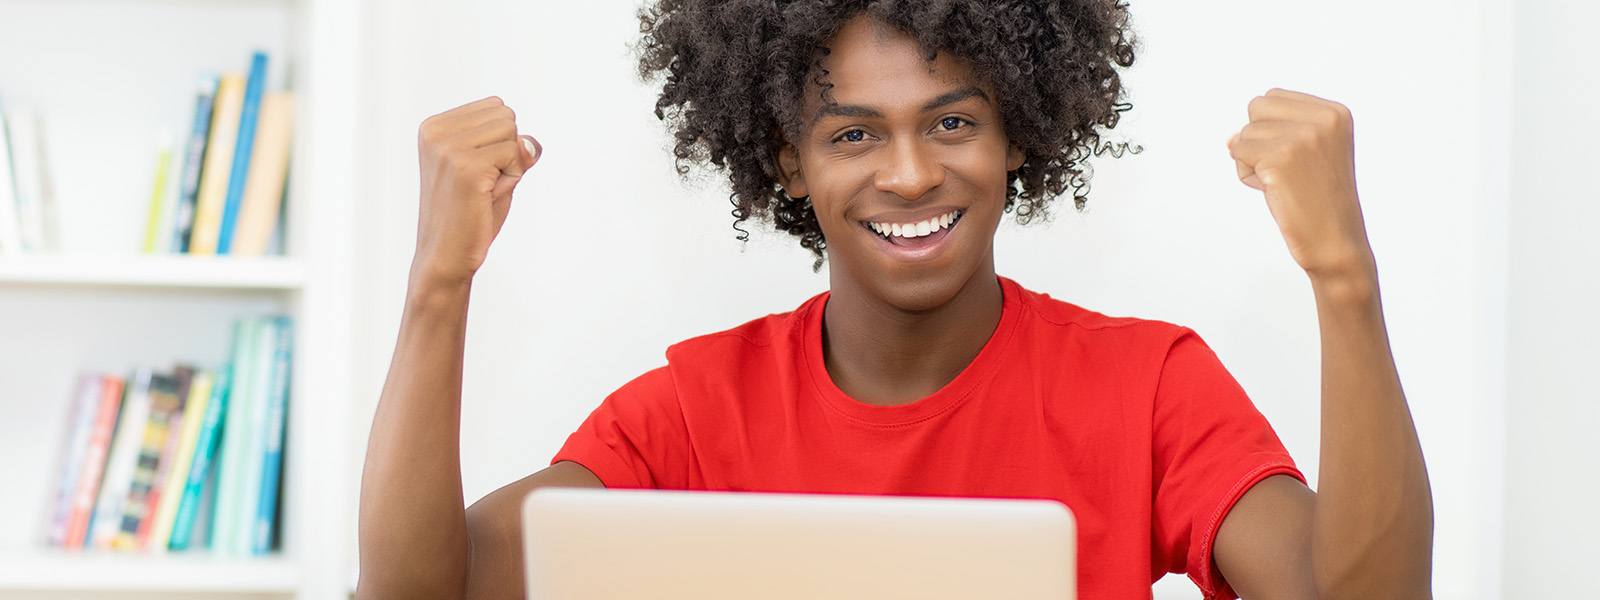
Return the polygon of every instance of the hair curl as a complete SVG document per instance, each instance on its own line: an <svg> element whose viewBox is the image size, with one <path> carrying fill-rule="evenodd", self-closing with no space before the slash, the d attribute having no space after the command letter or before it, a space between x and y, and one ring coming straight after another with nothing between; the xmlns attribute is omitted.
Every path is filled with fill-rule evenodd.
<svg viewBox="0 0 1600 600"><path fill-rule="evenodd" d="M646 80L663 80L654 115L666 122L674 137L677 171L687 176L691 164L709 164L728 171L735 228L741 241L749 238L741 224L749 218L769 219L777 229L795 235L816 257L815 268L821 268L826 242L808 198L790 198L779 185L777 155L786 140L800 140L802 93L814 83L827 87L821 63L829 51L825 44L848 20L864 13L917 39L932 60L941 50L966 59L995 91L1008 141L1026 154L1024 164L1008 174L1006 206L1023 225L1045 214L1050 201L1070 189L1076 208L1085 206L1092 171L1086 161L1092 155L1130 151L1126 143L1102 143L1101 132L1113 128L1128 109L1117 70L1134 64L1136 40L1128 25L1128 5L1122 0L663 0L639 13L641 32L639 75Z"/></svg>

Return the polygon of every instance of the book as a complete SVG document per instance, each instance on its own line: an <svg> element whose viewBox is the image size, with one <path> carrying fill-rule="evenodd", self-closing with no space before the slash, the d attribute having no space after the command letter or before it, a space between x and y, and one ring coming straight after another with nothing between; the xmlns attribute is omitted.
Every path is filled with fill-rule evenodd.
<svg viewBox="0 0 1600 600"><path fill-rule="evenodd" d="M160 245L164 240L164 209L166 202L170 165L173 154L170 137L163 135L157 142L157 163L153 179L153 186L142 248L143 253L155 253L161 251Z"/></svg>
<svg viewBox="0 0 1600 600"><path fill-rule="evenodd" d="M263 317L255 320L256 332L250 361L252 362L249 387L241 390L245 399L240 414L249 415L245 430L245 444L240 469L232 482L239 488L233 497L235 504L232 520L218 521L218 526L233 530L227 535L232 545L218 548L224 553L241 556L252 554L252 534L260 509L270 394L273 383L273 369L280 338L283 334L279 320L274 317Z"/></svg>
<svg viewBox="0 0 1600 600"><path fill-rule="evenodd" d="M181 415L183 399L177 395L175 378L166 374L153 374L148 387L150 409L140 439L136 463L127 493L122 503L121 519L111 540L112 548L122 550L140 550L138 536L143 522L153 511L150 501L168 439L174 415Z"/></svg>
<svg viewBox="0 0 1600 600"><path fill-rule="evenodd" d="M292 351L294 338L291 320L285 316L275 318L278 333L271 366L270 383L268 387L266 418L264 425L263 463L258 508L252 530L251 554L268 554L272 549L278 521L277 510L282 478L282 459L290 384Z"/></svg>
<svg viewBox="0 0 1600 600"><path fill-rule="evenodd" d="M16 254L22 252L22 240L19 222L18 203L12 165L10 136L6 122L4 106L0 104L0 254Z"/></svg>
<svg viewBox="0 0 1600 600"><path fill-rule="evenodd" d="M202 496L209 483L215 479L217 454L229 405L232 367L225 364L216 371L210 387L210 393L195 443L194 454L189 466L176 513L173 518L173 527L168 544L169 550L180 551L188 549L191 545L206 546L204 535L200 537L201 543L195 544L196 531L202 528L209 530L204 524L209 522L210 510L203 502L210 497Z"/></svg>
<svg viewBox="0 0 1600 600"><path fill-rule="evenodd" d="M279 223L289 163L293 125L293 96L290 91L268 92L262 100L251 164L230 252L242 256L259 256L266 253L274 230Z"/></svg>
<svg viewBox="0 0 1600 600"><path fill-rule="evenodd" d="M196 87L196 98L191 131L183 149L184 157L178 188L177 203L173 212L172 237L169 250L176 253L187 253L194 224L197 198L210 129L214 102L219 83L218 77L211 75L202 75Z"/></svg>
<svg viewBox="0 0 1600 600"><path fill-rule="evenodd" d="M99 410L102 381L97 374L84 374L79 377L69 409L62 445L58 454L57 481L51 500L50 521L47 528L46 542L53 546L65 546L68 525L79 480L86 462L91 433Z"/></svg>
<svg viewBox="0 0 1600 600"><path fill-rule="evenodd" d="M151 405L150 388L154 374L149 368L137 370L128 382L122 408L107 460L104 475L89 528L89 539L85 546L100 549L110 549L112 541L122 522L123 504L131 488L134 472L137 466L139 450L143 440L143 429L148 420Z"/></svg>
<svg viewBox="0 0 1600 600"><path fill-rule="evenodd" d="M187 248L189 254L208 255L215 254L229 182L231 167L239 129L239 120L242 113L246 81L242 74L228 73L220 77L215 97L204 160L197 192L194 221Z"/></svg>
<svg viewBox="0 0 1600 600"><path fill-rule="evenodd" d="M165 495L170 484L183 440L184 423L188 410L191 383L195 375L195 368L185 365L177 365L172 374L174 393L179 408L171 413L166 420L164 442L161 448L158 463L145 501L146 509L136 531L137 548L141 550L151 550L152 538L161 506L165 503ZM163 538L159 544L164 548L168 540ZM164 525L170 530L170 525Z"/></svg>
<svg viewBox="0 0 1600 600"><path fill-rule="evenodd" d="M100 376L99 396L95 417L87 444L64 535L62 546L69 549L76 549L84 547L101 482L122 404L125 381L117 376Z"/></svg>
<svg viewBox="0 0 1600 600"><path fill-rule="evenodd" d="M243 101L227 191L218 232L216 254L229 254L250 167L261 101L266 83L268 56L263 52L258 51L253 54Z"/></svg>
<svg viewBox="0 0 1600 600"><path fill-rule="evenodd" d="M190 539L190 548L211 550L213 546L213 524L215 520L217 490L221 470L215 462L200 490L198 506Z"/></svg>
<svg viewBox="0 0 1600 600"><path fill-rule="evenodd" d="M242 500L240 496L244 490L243 478L251 429L254 423L253 393L257 372L255 367L260 319L248 318L236 322L234 329L234 346L230 361L233 367L226 419L223 426L222 443L211 535L211 548L219 554L236 553L240 545L237 540L238 522L242 520Z"/></svg>
<svg viewBox="0 0 1600 600"><path fill-rule="evenodd" d="M42 147L37 116L32 112L13 108L5 115L10 148L13 180L22 250L32 252L45 250L49 243L46 225L46 178L43 171Z"/></svg>
<svg viewBox="0 0 1600 600"><path fill-rule="evenodd" d="M200 452L199 448L202 429L211 406L213 382L215 375L209 371L198 371L193 374L187 390L179 390L186 398L177 446L169 469L161 484L160 499L145 548L155 553L162 553L170 548L179 508L191 475L191 468Z"/></svg>

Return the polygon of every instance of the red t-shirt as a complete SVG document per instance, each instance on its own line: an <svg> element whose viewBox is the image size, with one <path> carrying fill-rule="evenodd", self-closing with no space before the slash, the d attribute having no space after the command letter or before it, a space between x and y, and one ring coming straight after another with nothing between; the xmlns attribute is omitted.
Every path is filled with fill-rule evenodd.
<svg viewBox="0 0 1600 600"><path fill-rule="evenodd" d="M639 376L606 399L567 441L552 462L570 460L589 468L607 487L1057 499L1073 509L1079 527L1079 595L1086 599L1150 597L1150 584L1167 572L1187 573L1208 597L1235 597L1211 563L1212 540L1224 516L1241 494L1266 476L1285 473L1304 480L1270 426L1212 352L1191 330L1162 322L1109 317L1031 292L1002 277L1004 307L999 326L975 359L953 381L929 397L901 406L875 406L853 400L834 385L823 363L821 332L826 292L789 313L768 316L727 331L683 341L667 350L668 365Z"/></svg>

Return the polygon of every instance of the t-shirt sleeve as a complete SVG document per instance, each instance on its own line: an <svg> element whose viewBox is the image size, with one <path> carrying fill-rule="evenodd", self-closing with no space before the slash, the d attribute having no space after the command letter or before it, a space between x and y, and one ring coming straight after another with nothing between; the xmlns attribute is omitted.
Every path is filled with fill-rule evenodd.
<svg viewBox="0 0 1600 600"><path fill-rule="evenodd" d="M1162 368L1155 398L1152 446L1154 503L1152 540L1155 563L1169 572L1186 572L1208 599L1238 597L1215 567L1212 551L1216 533L1234 503L1257 482L1274 474L1287 474L1304 481L1278 437L1235 380L1224 368L1213 351L1192 331L1184 330L1169 350Z"/></svg>
<svg viewBox="0 0 1600 600"><path fill-rule="evenodd" d="M683 474L687 469L687 432L671 376L666 366L646 373L624 385L605 399L567 440L550 462L573 461L589 469L609 488L680 488Z"/></svg>

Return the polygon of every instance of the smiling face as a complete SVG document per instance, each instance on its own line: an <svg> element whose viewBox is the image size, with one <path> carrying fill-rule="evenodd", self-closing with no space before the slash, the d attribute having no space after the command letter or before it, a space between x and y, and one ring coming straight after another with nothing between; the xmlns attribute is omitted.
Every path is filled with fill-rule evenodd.
<svg viewBox="0 0 1600 600"><path fill-rule="evenodd" d="M790 197L808 196L826 239L833 295L878 300L901 311L916 312L938 308L972 285L995 285L992 243L1006 200L1007 172L1020 166L1025 156L1007 143L995 98L963 62L942 51L932 62L914 39L862 15L850 21L826 44L831 51L823 61L830 103L823 103L821 85L807 89L801 115L807 122L804 137L780 151L781 180Z"/></svg>

